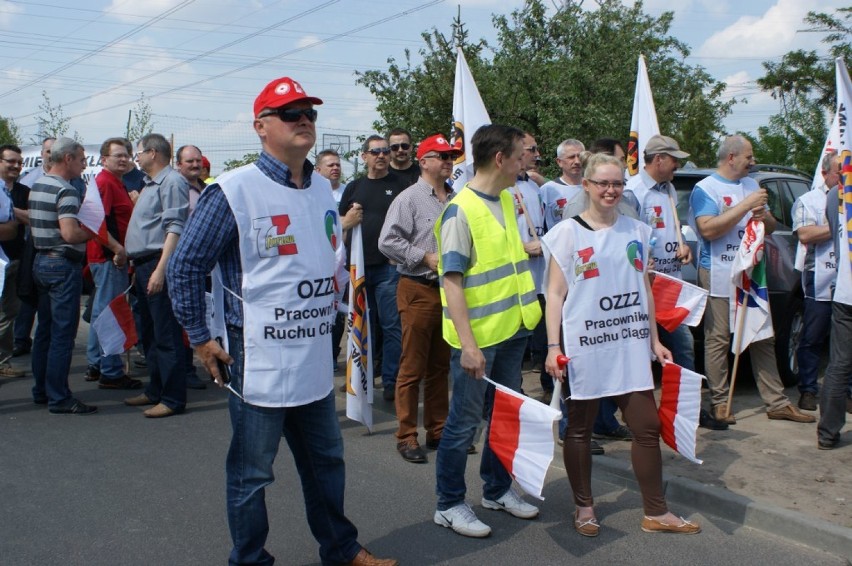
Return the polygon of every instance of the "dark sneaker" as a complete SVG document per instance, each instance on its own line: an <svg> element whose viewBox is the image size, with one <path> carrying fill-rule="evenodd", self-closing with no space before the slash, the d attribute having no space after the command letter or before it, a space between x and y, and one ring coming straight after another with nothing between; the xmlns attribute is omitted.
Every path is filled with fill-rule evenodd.
<svg viewBox="0 0 852 566"><path fill-rule="evenodd" d="M817 399L815 394L811 392L803 392L798 401L798 405L799 409L809 411L815 411L817 408Z"/></svg>
<svg viewBox="0 0 852 566"><path fill-rule="evenodd" d="M395 400L395 387L391 386L392 387L385 387L383 391L383 400L390 402Z"/></svg>
<svg viewBox="0 0 852 566"><path fill-rule="evenodd" d="M12 357L19 357L30 353L31 349L29 346L19 345L13 346Z"/></svg>
<svg viewBox="0 0 852 566"><path fill-rule="evenodd" d="M135 360L134 359L133 365L137 368L141 369L145 369L148 367L147 362L147 360L143 357L141 357Z"/></svg>
<svg viewBox="0 0 852 566"><path fill-rule="evenodd" d="M705 428L712 430L728 430L729 425L714 418L708 411L701 408L699 418L699 426Z"/></svg>
<svg viewBox="0 0 852 566"><path fill-rule="evenodd" d="M63 406L59 407L50 408L49 411L52 414L64 414L87 415L94 414L98 411L97 406L87 405L76 399L72 399L70 402Z"/></svg>
<svg viewBox="0 0 852 566"><path fill-rule="evenodd" d="M90 365L87 369L85 375L85 380L89 382L97 381L100 379L101 375L99 368L95 366Z"/></svg>
<svg viewBox="0 0 852 566"><path fill-rule="evenodd" d="M852 414L852 398L847 398L846 405L846 412L850 414Z"/></svg>
<svg viewBox="0 0 852 566"><path fill-rule="evenodd" d="M590 451L592 455L603 455L605 452L603 447L599 443L594 440L590 440Z"/></svg>
<svg viewBox="0 0 852 566"><path fill-rule="evenodd" d="M602 434L596 433L591 434L593 439L606 439L615 440L632 441L632 434L628 428L624 425L619 425L616 429Z"/></svg>
<svg viewBox="0 0 852 566"><path fill-rule="evenodd" d="M199 390L203 390L207 388L207 385L196 375L188 375L186 378L186 387L190 389Z"/></svg>
<svg viewBox="0 0 852 566"><path fill-rule="evenodd" d="M99 389L120 390L134 390L142 387L142 383L140 380L131 378L126 375L124 375L116 379L109 379L101 377L98 384Z"/></svg>

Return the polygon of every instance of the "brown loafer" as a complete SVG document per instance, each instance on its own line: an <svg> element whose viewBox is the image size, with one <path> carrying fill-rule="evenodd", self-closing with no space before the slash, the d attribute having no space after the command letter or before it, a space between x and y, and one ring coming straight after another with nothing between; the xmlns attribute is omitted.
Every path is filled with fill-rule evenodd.
<svg viewBox="0 0 852 566"><path fill-rule="evenodd" d="M730 425L736 424L736 420L733 414L726 416L727 408L727 404L722 404L717 406L713 407L714 418L718 421Z"/></svg>
<svg viewBox="0 0 852 566"><path fill-rule="evenodd" d="M124 404L128 406L138 406L153 405L156 403L148 397L144 392L142 394L132 397L124 399Z"/></svg>
<svg viewBox="0 0 852 566"><path fill-rule="evenodd" d="M394 559L386 559L378 558L373 555L366 549L362 548L352 561L348 562L346 566L398 566L399 564L398 560Z"/></svg>
<svg viewBox="0 0 852 566"><path fill-rule="evenodd" d="M585 520L578 520L578 513L575 509L574 518L574 527L577 532L583 536L590 537L594 537L598 536L600 529L599 523L598 523L596 518Z"/></svg>
<svg viewBox="0 0 852 566"><path fill-rule="evenodd" d="M805 414L801 412L791 404L789 404L782 408L774 411L767 411L767 417L772 420L787 420L800 423L812 423L816 420L814 416Z"/></svg>
<svg viewBox="0 0 852 566"><path fill-rule="evenodd" d="M641 524L641 531L648 533L660 533L691 534L698 534L701 530L700 525L686 520L681 517L679 524L669 524L645 515Z"/></svg>
<svg viewBox="0 0 852 566"><path fill-rule="evenodd" d="M144 411L143 413L145 417L150 418L162 418L172 416L178 412L162 403L159 403L153 407Z"/></svg>

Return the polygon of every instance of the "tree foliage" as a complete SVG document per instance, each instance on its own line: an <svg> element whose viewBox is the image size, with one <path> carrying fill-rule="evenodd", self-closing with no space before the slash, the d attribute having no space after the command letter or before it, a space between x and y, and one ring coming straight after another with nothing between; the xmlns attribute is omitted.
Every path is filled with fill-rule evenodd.
<svg viewBox="0 0 852 566"><path fill-rule="evenodd" d="M662 132L677 138L697 163L712 164L715 140L722 131L722 121L736 101L721 101L725 85L714 80L700 67L685 64L690 48L668 34L674 14L669 11L656 18L645 14L641 0L629 7L620 0L596 0L596 10L583 9L583 0L564 0L556 10L549 11L542 0L530 0L509 15L494 15L493 22L498 34L495 47L482 40L472 42L460 17L454 19L449 37L435 29L422 34L425 46L418 51L422 62L415 65L407 49L402 64L390 57L388 71L369 70L358 74L357 82L367 87L377 98L380 118L374 125L379 132L400 125L410 129L417 140L438 131L447 133L451 121L456 45L461 46L493 122L513 125L532 132L546 157L555 155L556 146L568 136L589 143L603 136L626 140L630 125L638 55L645 55ZM549 174L558 172L553 162L549 164Z"/></svg>
<svg viewBox="0 0 852 566"><path fill-rule="evenodd" d="M246 165L256 162L260 156L258 152L246 153L241 159L236 159L226 160L223 165L224 171L228 171Z"/></svg>
<svg viewBox="0 0 852 566"><path fill-rule="evenodd" d="M131 112L131 117L128 118L128 122L126 130L126 138L134 142L140 139L144 136L153 132L153 125L151 107L143 92L135 107Z"/></svg>
<svg viewBox="0 0 852 566"><path fill-rule="evenodd" d="M70 120L65 114L61 104L54 106L51 101L46 91L42 90L42 94L43 100L39 106L40 115L36 118L38 129L37 136L31 139L31 143L40 145L43 139L50 137L57 138L64 135L68 132L70 124ZM78 139L79 135L75 132L73 138Z"/></svg>
<svg viewBox="0 0 852 566"><path fill-rule="evenodd" d="M0 144L12 144L19 145L20 143L19 130L13 119L0 116Z"/></svg>
<svg viewBox="0 0 852 566"><path fill-rule="evenodd" d="M852 61L852 7L836 9L835 14L809 12L804 21L811 26L808 32L825 34L821 41L829 46L830 58L821 57L815 50L797 50L786 53L779 62L768 61L763 63L765 75L757 80L758 85L779 101L779 113L771 117L769 125L758 129L757 136L752 136L757 160L795 166L810 171L817 161L827 134L827 120L835 112L835 69L834 58L841 57L848 62ZM782 149L785 144L787 149L786 154Z"/></svg>

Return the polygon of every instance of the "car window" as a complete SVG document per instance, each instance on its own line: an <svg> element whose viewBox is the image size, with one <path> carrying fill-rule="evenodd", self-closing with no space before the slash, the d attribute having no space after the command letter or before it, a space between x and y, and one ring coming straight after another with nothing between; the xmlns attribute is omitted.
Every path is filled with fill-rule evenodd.
<svg viewBox="0 0 852 566"><path fill-rule="evenodd" d="M793 202L799 198L811 189L811 184L804 181L791 180L787 180L786 183L790 191ZM791 205L792 208L792 202Z"/></svg>
<svg viewBox="0 0 852 566"><path fill-rule="evenodd" d="M675 187L677 196L677 209L678 215L682 222L685 222L688 217L689 201L690 196L694 187L704 176L682 175L676 175L672 182Z"/></svg>
<svg viewBox="0 0 852 566"><path fill-rule="evenodd" d="M785 212L784 205L786 187L774 180L765 180L760 182L761 187L765 188L768 193L768 205L771 213L777 220L783 224L788 225L789 206Z"/></svg>

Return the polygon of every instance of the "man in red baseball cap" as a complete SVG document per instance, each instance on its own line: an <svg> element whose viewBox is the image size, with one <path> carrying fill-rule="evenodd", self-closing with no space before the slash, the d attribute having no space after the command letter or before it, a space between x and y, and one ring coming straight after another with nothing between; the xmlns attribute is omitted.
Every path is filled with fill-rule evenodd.
<svg viewBox="0 0 852 566"><path fill-rule="evenodd" d="M453 192L447 181L452 173L453 161L461 152L451 146L443 135L437 134L424 139L419 145L417 153L420 175L418 181L398 195L390 205L378 241L379 250L396 265L400 275L397 291L397 306L400 314L402 334L402 351L395 389L395 402L399 426L396 434L397 450L405 461L424 464L428 458L417 440L418 406L420 383L424 381L424 402L423 409L427 448L437 449L448 413L448 379L450 350L442 335L441 304L437 272L437 245L433 226Z"/></svg>
<svg viewBox="0 0 852 566"><path fill-rule="evenodd" d="M340 222L328 180L316 173L307 156L315 142L318 98L309 97L299 83L285 76L268 84L254 102L254 128L262 143L262 152L257 162L223 174L203 192L195 212L196 218L185 231L168 270L169 282L180 290L173 295L174 309L200 359L220 386L227 384L233 434L226 462L228 519L233 546L229 560L230 564L271 564L275 558L264 548L268 532L265 487L273 482L273 463L283 434L293 454L303 489L308 523L319 544L321 563L369 566L393 566L397 560L376 558L357 542L357 529L343 514L345 478L342 438L335 408L330 333L335 314L334 282L342 245ZM218 262L226 293L217 320L223 319L228 331L211 334L205 321L204 278ZM305 562L305 557L287 556L284 563ZM225 350L216 339L226 340Z"/></svg>

